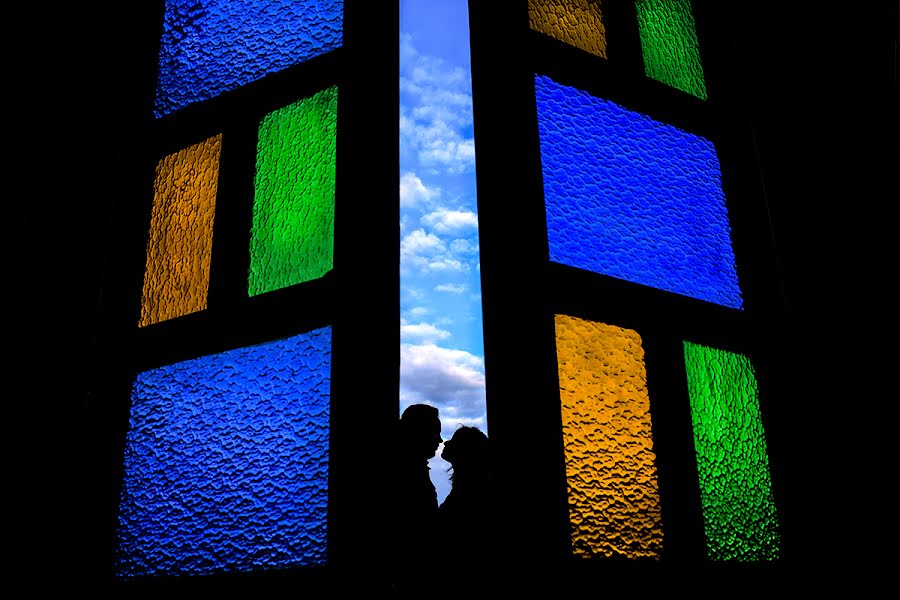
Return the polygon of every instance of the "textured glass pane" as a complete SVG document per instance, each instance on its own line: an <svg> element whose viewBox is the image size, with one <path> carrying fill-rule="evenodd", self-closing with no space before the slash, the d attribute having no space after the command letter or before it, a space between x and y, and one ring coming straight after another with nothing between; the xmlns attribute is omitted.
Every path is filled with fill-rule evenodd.
<svg viewBox="0 0 900 600"><path fill-rule="evenodd" d="M323 328L287 339L198 358L140 373L134 383L129 431L127 435L118 535L117 572L120 576L171 574L201 574L320 564L325 563L331 360L331 328Z"/></svg>
<svg viewBox="0 0 900 600"><path fill-rule="evenodd" d="M529 0L529 19L531 28L544 34L600 57L606 58L606 37L599 0Z"/></svg>
<svg viewBox="0 0 900 600"><path fill-rule="evenodd" d="M552 261L734 308L742 307L718 158L713 144L705 138L681 130L572 87L562 85L542 75L535 79L543 179L550 257Z"/></svg>
<svg viewBox="0 0 900 600"><path fill-rule="evenodd" d="M755 561L777 559L780 552L780 537L769 469L765 437L762 426L755 373L750 361L743 355L685 342L685 357L699 475L708 557L715 560Z"/></svg>
<svg viewBox="0 0 900 600"><path fill-rule="evenodd" d="M635 331L563 315L556 315L556 337L572 547L575 555L635 558L659 558L662 549L663 537L644 358L641 338Z"/></svg>
<svg viewBox="0 0 900 600"><path fill-rule="evenodd" d="M141 305L140 327L202 310L207 307L213 226L221 149L221 134L169 155L157 164L154 186L154 194Z"/></svg>
<svg viewBox="0 0 900 600"><path fill-rule="evenodd" d="M637 0L636 4L646 75L656 80L705 100L707 95L690 0Z"/></svg>
<svg viewBox="0 0 900 600"><path fill-rule="evenodd" d="M249 295L255 295L318 278L328 272L333 265L334 215L336 152L337 87L332 87L272 113L265 117L259 127L249 282Z"/></svg>
<svg viewBox="0 0 900 600"><path fill-rule="evenodd" d="M289 2L260 0L166 0L163 34L161 38L159 64L159 79L156 92L155 113L158 118L191 104L206 100L339 47L342 42L343 0L293 0Z"/></svg>

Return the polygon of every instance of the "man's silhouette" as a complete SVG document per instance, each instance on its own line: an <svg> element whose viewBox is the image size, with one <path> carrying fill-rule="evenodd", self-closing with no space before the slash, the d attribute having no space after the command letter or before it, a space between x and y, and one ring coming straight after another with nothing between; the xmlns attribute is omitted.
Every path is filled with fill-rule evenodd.
<svg viewBox="0 0 900 600"><path fill-rule="evenodd" d="M393 462L394 488L396 495L394 527L399 584L404 584L425 581L428 577L429 566L432 561L430 554L437 546L437 519L438 505L436 492L429 474L428 460L433 457L441 442L441 426L438 410L432 406L417 404L408 407L403 413L399 421Z"/></svg>

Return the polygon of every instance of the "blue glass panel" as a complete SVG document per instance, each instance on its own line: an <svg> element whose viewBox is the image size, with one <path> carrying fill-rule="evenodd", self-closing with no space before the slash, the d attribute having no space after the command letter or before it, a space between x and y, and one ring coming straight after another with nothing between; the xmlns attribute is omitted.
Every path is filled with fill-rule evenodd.
<svg viewBox="0 0 900 600"><path fill-rule="evenodd" d="M118 534L117 573L121 576L173 574L201 574L323 564L325 560L331 363L331 328L327 327L283 340L211 355L143 372L134 381L129 432L127 436Z"/></svg>
<svg viewBox="0 0 900 600"><path fill-rule="evenodd" d="M262 0L166 0L164 26L160 47L159 78L156 95L155 114L160 117L180 109L192 103L206 100L339 47L342 43L343 25L343 0L293 0L289 2Z"/></svg>
<svg viewBox="0 0 900 600"><path fill-rule="evenodd" d="M743 306L737 275L718 158L713 142L540 75L536 77L535 84L550 257L552 261L738 309Z"/></svg>

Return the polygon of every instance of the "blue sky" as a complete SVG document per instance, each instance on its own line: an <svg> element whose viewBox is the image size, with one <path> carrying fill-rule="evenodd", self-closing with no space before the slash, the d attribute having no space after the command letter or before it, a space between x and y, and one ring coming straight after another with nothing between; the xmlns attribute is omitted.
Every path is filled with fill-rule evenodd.
<svg viewBox="0 0 900 600"><path fill-rule="evenodd" d="M477 426L486 433L483 348L473 129L467 7L467 0L402 0L400 7L400 125L401 345L400 410L413 403L427 403L439 408L445 441L460 424ZM438 456L431 461L432 475L440 502L449 493L448 464Z"/></svg>

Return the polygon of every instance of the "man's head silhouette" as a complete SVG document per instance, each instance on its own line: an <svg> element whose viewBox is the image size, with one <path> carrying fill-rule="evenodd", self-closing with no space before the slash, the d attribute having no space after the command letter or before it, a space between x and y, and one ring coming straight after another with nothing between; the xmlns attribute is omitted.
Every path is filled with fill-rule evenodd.
<svg viewBox="0 0 900 600"><path fill-rule="evenodd" d="M441 432L441 426L438 409L428 405L418 404L408 406L401 415L399 430L401 449L410 456L427 460L434 456L438 447L442 443Z"/></svg>

